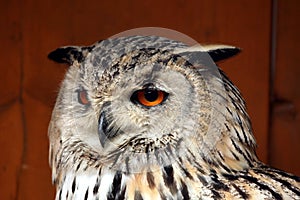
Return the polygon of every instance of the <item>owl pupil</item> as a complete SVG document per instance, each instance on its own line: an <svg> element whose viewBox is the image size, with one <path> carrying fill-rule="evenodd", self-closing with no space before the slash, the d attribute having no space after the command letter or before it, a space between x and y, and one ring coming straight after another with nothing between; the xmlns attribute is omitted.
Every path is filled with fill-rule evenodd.
<svg viewBox="0 0 300 200"><path fill-rule="evenodd" d="M146 100L152 102L157 100L158 96L158 92L155 90L146 90L144 94Z"/></svg>

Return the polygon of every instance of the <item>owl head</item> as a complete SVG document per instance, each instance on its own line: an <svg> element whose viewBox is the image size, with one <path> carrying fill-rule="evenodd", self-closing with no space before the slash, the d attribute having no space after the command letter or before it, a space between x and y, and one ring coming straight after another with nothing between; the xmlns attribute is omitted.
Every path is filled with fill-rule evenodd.
<svg viewBox="0 0 300 200"><path fill-rule="evenodd" d="M94 165L103 165L111 169L119 170L129 173L138 172L144 170L152 170L157 167L168 165L179 160L197 159L206 161L206 163L218 164L220 159L226 160L229 167L237 169L242 168L251 163L251 159L255 159L254 150L255 144L244 102L239 92L222 71L214 63L230 57L240 52L238 48L224 45L196 46L191 47L181 42L157 36L131 36L104 40L87 47L68 46L59 48L49 54L49 58L60 63L66 63L70 65L62 84L53 113L49 128L50 146L50 163L57 166L57 162L66 163L81 159ZM232 143L240 147L240 151L249 155L249 163L238 156L231 153Z"/></svg>

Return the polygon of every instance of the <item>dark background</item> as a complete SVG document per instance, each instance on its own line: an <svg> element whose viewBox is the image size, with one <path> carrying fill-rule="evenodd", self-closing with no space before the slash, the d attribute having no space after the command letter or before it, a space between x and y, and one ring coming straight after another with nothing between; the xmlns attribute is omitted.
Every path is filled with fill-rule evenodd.
<svg viewBox="0 0 300 200"><path fill-rule="evenodd" d="M66 70L66 66L54 64L47 59L47 55L51 50L64 45L89 45L100 39L104 39L122 31L139 27L162 27L176 30L189 36L201 43L221 43L239 46L244 50L241 54L220 64L220 65L239 88L245 97L259 147L257 153L261 160L275 167L300 175L300 118L299 114L300 102L299 76L300 72L299 61L300 11L299 0L253 0L249 1L231 0L189 0L141 1L135 0L121 1L103 1L93 0L87 1L71 0L67 1L59 0L46 1L28 0L0 0L0 70L0 145L1 149L0 174L0 199L54 199L54 188L51 184L51 175L48 163L48 146L47 129L58 88Z"/></svg>

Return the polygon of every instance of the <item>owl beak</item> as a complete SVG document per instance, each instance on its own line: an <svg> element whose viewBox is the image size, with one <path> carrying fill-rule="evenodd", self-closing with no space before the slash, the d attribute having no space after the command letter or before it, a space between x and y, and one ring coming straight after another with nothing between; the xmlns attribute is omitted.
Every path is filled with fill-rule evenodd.
<svg viewBox="0 0 300 200"><path fill-rule="evenodd" d="M98 135L100 142L103 148L105 144L108 139L107 135L106 132L107 134L107 129L108 125L105 115L106 115L105 112L102 112L100 115L98 122Z"/></svg>
<svg viewBox="0 0 300 200"><path fill-rule="evenodd" d="M111 122L111 116L108 115L108 111L106 110L107 111L102 111L99 118L98 123L98 136L101 144L103 148L104 148L106 144L120 132L117 128L113 127L113 126Z"/></svg>

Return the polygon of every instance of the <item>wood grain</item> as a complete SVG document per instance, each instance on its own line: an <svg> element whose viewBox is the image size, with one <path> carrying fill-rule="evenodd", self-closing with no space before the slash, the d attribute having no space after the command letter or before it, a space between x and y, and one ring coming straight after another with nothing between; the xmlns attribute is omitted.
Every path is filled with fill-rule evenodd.
<svg viewBox="0 0 300 200"><path fill-rule="evenodd" d="M300 108L300 94L299 83L300 67L299 69L300 58L298 54L300 45L299 34L300 36L300 2L296 0L279 0L278 3L277 28L277 39L274 81L274 94L272 103L272 107L270 145L270 164L280 168L300 175L300 155L300 116L299 112Z"/></svg>

